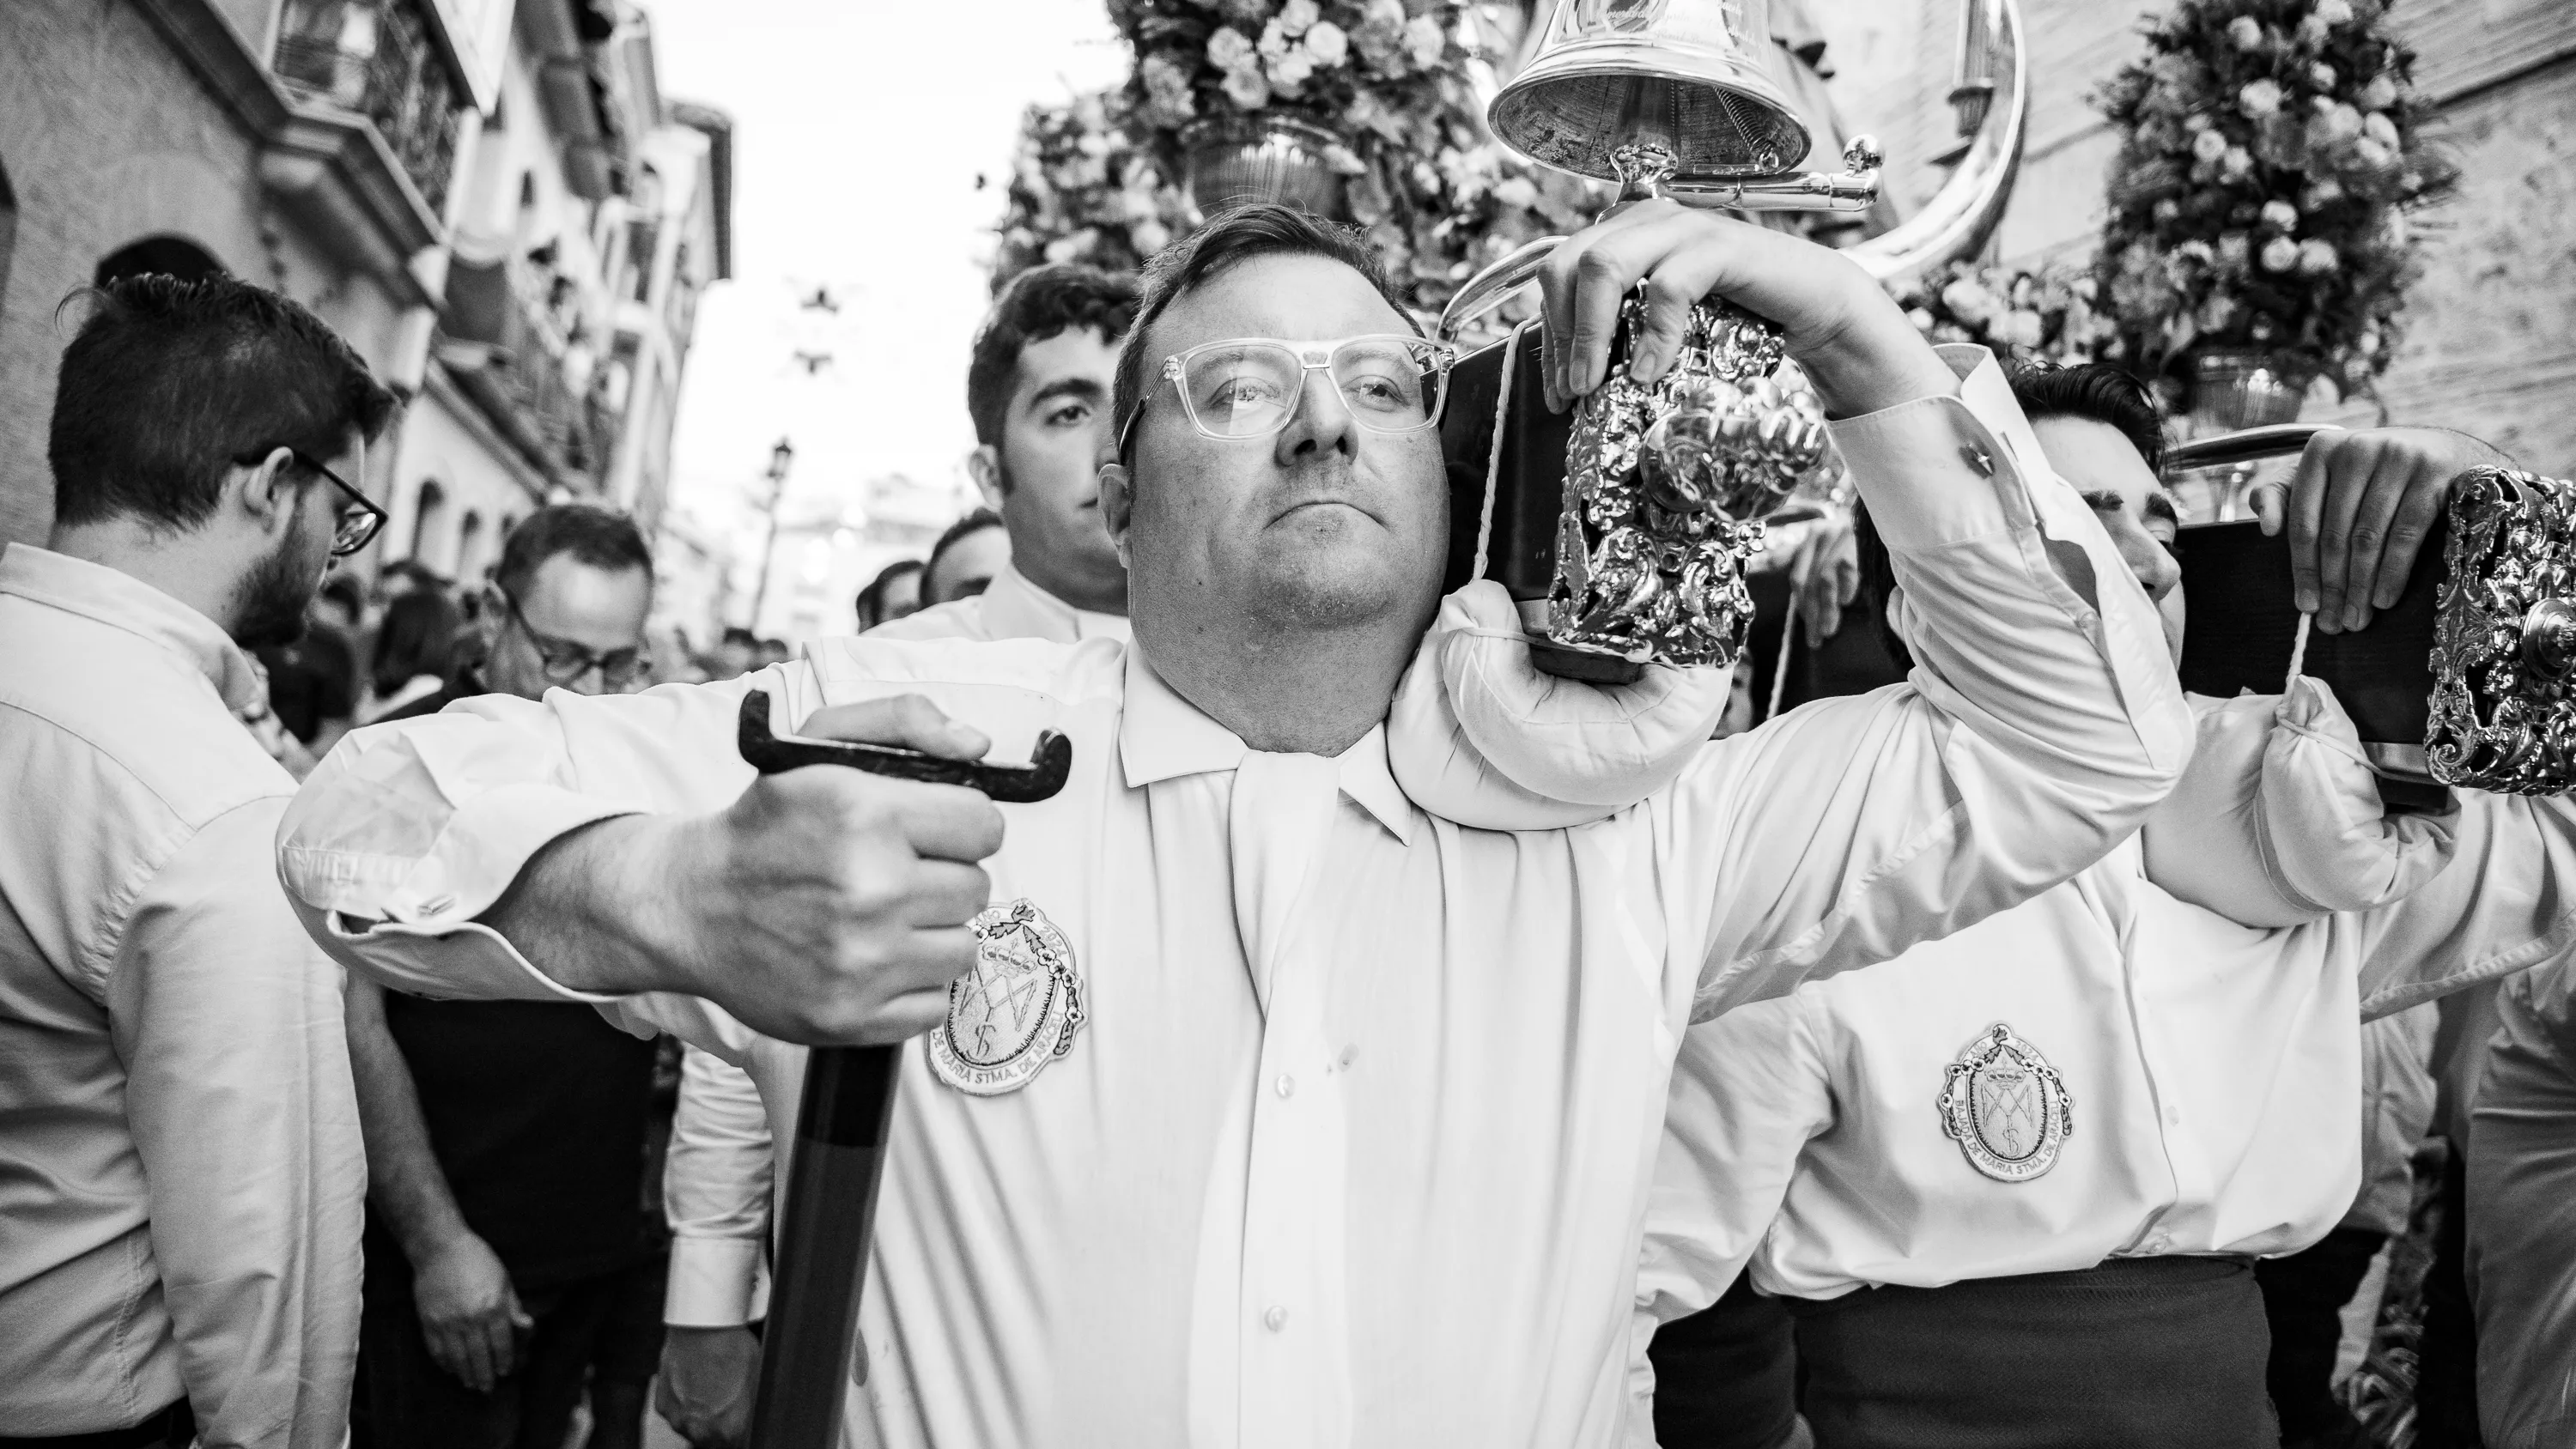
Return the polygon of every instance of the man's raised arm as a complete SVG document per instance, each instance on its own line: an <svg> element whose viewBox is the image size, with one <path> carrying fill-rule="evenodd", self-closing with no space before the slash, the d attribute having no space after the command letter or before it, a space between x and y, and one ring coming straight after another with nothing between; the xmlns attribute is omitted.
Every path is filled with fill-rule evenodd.
<svg viewBox="0 0 2576 1449"><path fill-rule="evenodd" d="M818 767L759 780L734 752L734 717L745 689L760 683L809 734L889 743L971 758L984 742L914 696L820 710L812 677L800 664L729 685L669 686L638 696L585 698L558 691L542 703L487 696L430 717L370 728L348 736L299 793L279 833L279 873L309 932L342 963L396 989L437 997L615 1000L648 992L707 998L760 1032L808 1043L893 1041L925 1029L944 1011L946 984L974 958L966 920L984 905L988 884L976 862L999 846L1000 814L978 793ZM672 1026L695 1013L645 1002L617 1013Z"/></svg>
<svg viewBox="0 0 2576 1449"><path fill-rule="evenodd" d="M1702 949L1695 1015L1782 991L1809 975L1870 963L2014 905L2087 867L2133 831L2180 774L2194 736L2154 607L2085 503L2051 471L1992 359L1978 349L1932 350L1874 282L1848 261L1777 232L1651 203L1589 231L1550 260L1548 333L1573 339L1549 355L1565 394L1585 392L1602 378L1601 350L1621 296L1642 279L1650 321L1632 354L1647 381L1669 366L1683 306L1716 293L1775 322L1812 378L1901 585L1903 632L1918 662L1908 685L1853 699L1825 701L1707 750L1657 802L1660 857L1696 888L1675 892L1675 940Z"/></svg>

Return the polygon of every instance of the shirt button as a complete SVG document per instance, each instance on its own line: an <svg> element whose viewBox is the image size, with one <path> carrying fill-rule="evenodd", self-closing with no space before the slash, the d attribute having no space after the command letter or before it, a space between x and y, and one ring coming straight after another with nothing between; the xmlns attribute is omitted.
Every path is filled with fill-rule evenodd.
<svg viewBox="0 0 2576 1449"><path fill-rule="evenodd" d="M1283 1073L1276 1079L1275 1090L1280 1097L1285 1098L1292 1096L1295 1089L1295 1083L1293 1077Z"/></svg>
<svg viewBox="0 0 2576 1449"><path fill-rule="evenodd" d="M1288 1317L1287 1310L1281 1306L1271 1306L1264 1315L1263 1322L1270 1331L1277 1332L1283 1330Z"/></svg>
<svg viewBox="0 0 2576 1449"><path fill-rule="evenodd" d="M1346 1070L1350 1068L1356 1060L1357 1052L1356 1045L1344 1047L1339 1059L1339 1065Z"/></svg>
<svg viewBox="0 0 2576 1449"><path fill-rule="evenodd" d="M2169 1126L2179 1126L2181 1118L2178 1108L2169 1106L2165 1112L2165 1120Z"/></svg>

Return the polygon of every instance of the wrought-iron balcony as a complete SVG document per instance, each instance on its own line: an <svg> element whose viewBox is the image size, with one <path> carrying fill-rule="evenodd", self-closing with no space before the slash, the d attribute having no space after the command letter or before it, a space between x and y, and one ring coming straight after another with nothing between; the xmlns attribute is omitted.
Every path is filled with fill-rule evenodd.
<svg viewBox="0 0 2576 1449"><path fill-rule="evenodd" d="M433 216L443 214L464 100L445 59L434 46L418 0L286 0L272 67L278 77L297 95L324 102L372 122Z"/></svg>
<svg viewBox="0 0 2576 1449"><path fill-rule="evenodd" d="M553 480L584 492L597 492L604 478L617 417L602 397L597 367L580 377L571 358L583 346L576 310L558 303L555 279L517 258L478 263L460 256L448 271L439 356L468 396L515 447Z"/></svg>

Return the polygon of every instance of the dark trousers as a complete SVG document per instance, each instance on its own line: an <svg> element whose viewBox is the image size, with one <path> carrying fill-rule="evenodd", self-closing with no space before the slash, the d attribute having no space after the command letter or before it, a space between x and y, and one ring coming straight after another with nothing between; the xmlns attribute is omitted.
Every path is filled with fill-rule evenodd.
<svg viewBox="0 0 2576 1449"><path fill-rule="evenodd" d="M2284 1445L2337 1449L2362 1444L2362 1425L2332 1393L2331 1382L2343 1332L2342 1311L2352 1299L2386 1237L2381 1231L2340 1227L2301 1253L2259 1262L2255 1271L2272 1337L2266 1373L2267 1386L2281 1425Z"/></svg>
<svg viewBox="0 0 2576 1449"><path fill-rule="evenodd" d="M129 1428L54 1436L13 1437L0 1435L0 1449L187 1449L195 1441L195 1424L190 1404L183 1398Z"/></svg>
<svg viewBox="0 0 2576 1449"><path fill-rule="evenodd" d="M1706 1311L1662 1325L1650 1343L1649 1355L1655 1371L1654 1426L1661 1449L1773 1449L1789 1441L1796 1426L1797 1382L1793 1324L1787 1309L1776 1300L1755 1292L1748 1278L1740 1275L1732 1288Z"/></svg>
<svg viewBox="0 0 2576 1449"><path fill-rule="evenodd" d="M2483 1442L2479 1426L2476 1387L2476 1322L2465 1282L2466 1167L2462 1141L2453 1139L2446 1161L2440 1199L2440 1216L2434 1232L2434 1258L2422 1284L2425 1310L2416 1393L2417 1449L2479 1449Z"/></svg>
<svg viewBox="0 0 2576 1449"><path fill-rule="evenodd" d="M374 1449L560 1449L592 1380L631 1387L640 1406L640 1388L653 1374L661 1344L661 1313L666 1259L659 1256L635 1267L520 1296L523 1310L535 1321L523 1343L516 1370L487 1393L477 1393L431 1358L405 1275L377 1273L368 1278L361 1325L362 1376Z"/></svg>
<svg viewBox="0 0 2576 1449"><path fill-rule="evenodd" d="M2223 1258L2169 1257L2113 1261L2095 1269L1963 1282L1943 1288L1868 1287L1832 1300L1785 1300L1796 1322L1798 1360L1805 1377L1802 1411L1820 1449L2278 1449L2279 1434L2262 1382L2269 1341L2250 1263Z"/></svg>

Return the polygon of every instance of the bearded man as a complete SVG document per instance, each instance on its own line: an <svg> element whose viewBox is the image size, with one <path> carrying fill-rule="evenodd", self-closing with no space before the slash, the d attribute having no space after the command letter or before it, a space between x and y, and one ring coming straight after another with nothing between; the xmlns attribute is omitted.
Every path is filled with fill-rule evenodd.
<svg viewBox="0 0 2576 1449"><path fill-rule="evenodd" d="M354 485L395 401L328 326L285 297L221 275L190 283L150 274L102 287L63 356L49 432L57 516L46 546L0 551L0 767L10 782L0 817L0 1342L0 1424L20 1441L337 1447L344 1435L359 1308L359 1236L365 1169L343 1029L341 973L299 931L266 859L294 782L234 717L265 692L247 650L295 642L330 562L367 546L385 517Z"/></svg>
<svg viewBox="0 0 2576 1449"><path fill-rule="evenodd" d="M1101 513L1128 569L1133 644L839 639L741 684L667 687L628 699L487 700L354 736L316 773L280 842L282 872L329 950L391 985L452 995L583 999L742 1061L757 1034L816 1044L930 1038L906 1059L862 1320L867 1356L852 1434L882 1444L1598 1445L1617 1441L1637 1228L1677 1037L1691 1018L1889 955L2045 890L2128 834L2179 774L2192 733L2149 601L2079 497L2003 437L2018 416L1982 353L1964 380L1857 267L1800 239L1649 202L1570 239L1546 268L1548 402L1563 407L1603 382L1619 306L1642 280L1649 313L1627 364L1649 381L1670 366L1688 306L1714 293L1775 321L1812 377L1910 593L1923 665L1914 688L1828 704L1705 749L1649 799L1582 828L1499 832L1430 816L1401 792L1389 763L1388 708L1437 608L1450 519L1436 426L1447 353L1422 339L1359 238L1276 206L1226 213L1156 260L1120 359ZM759 780L732 752L736 711L753 687L803 733L972 755L1023 752L1041 727L1073 740L1072 779L1053 799L1004 811L970 791L814 769Z"/></svg>

